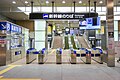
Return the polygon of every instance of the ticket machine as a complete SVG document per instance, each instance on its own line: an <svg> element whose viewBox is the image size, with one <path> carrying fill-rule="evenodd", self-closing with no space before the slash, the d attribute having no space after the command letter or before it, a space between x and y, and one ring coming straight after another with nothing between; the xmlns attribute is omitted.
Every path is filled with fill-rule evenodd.
<svg viewBox="0 0 120 80"><path fill-rule="evenodd" d="M2 66L16 61L20 59L24 56L25 52L24 43L24 35L22 35L22 27L15 24L11 23L7 21L0 21L0 66Z"/></svg>

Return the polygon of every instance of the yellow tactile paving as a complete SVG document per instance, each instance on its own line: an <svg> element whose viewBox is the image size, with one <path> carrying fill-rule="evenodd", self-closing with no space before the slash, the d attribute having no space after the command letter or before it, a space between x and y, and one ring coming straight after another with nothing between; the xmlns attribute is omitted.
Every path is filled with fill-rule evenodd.
<svg viewBox="0 0 120 80"><path fill-rule="evenodd" d="M12 64L13 65L7 65L9 66L13 66L17 67L18 66L18 67L23 65L16 65Z"/></svg>
<svg viewBox="0 0 120 80"><path fill-rule="evenodd" d="M0 79L1 80L2 77L3 79L3 76L0 76Z"/></svg>
<svg viewBox="0 0 120 80"><path fill-rule="evenodd" d="M19 66L17 65L8 65L9 67L5 69L0 71L0 75L1 75L10 70L13 69L13 68Z"/></svg>
<svg viewBox="0 0 120 80"><path fill-rule="evenodd" d="M19 78L4 78L0 79L1 80L42 80L40 79L31 79Z"/></svg>
<svg viewBox="0 0 120 80"><path fill-rule="evenodd" d="M51 54L57 49L53 49L51 53L49 54Z"/></svg>

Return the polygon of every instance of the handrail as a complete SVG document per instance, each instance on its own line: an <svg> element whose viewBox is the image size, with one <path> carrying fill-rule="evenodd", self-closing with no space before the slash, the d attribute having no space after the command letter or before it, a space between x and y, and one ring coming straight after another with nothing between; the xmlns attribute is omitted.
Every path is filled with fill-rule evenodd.
<svg viewBox="0 0 120 80"><path fill-rule="evenodd" d="M74 36L71 36L71 41L74 49L77 49L76 44L74 40Z"/></svg>
<svg viewBox="0 0 120 80"><path fill-rule="evenodd" d="M69 36L65 36L65 49L69 49L68 37Z"/></svg>
<svg viewBox="0 0 120 80"><path fill-rule="evenodd" d="M77 48L78 49L82 47L79 42L77 38L76 37L75 35L74 38L75 44Z"/></svg>
<svg viewBox="0 0 120 80"><path fill-rule="evenodd" d="M52 36L53 39L52 40L51 48L53 48L54 38L54 33Z"/></svg>
<svg viewBox="0 0 120 80"><path fill-rule="evenodd" d="M92 46L89 42L89 41L84 33L83 37L87 44L90 49Z"/></svg>
<svg viewBox="0 0 120 80"><path fill-rule="evenodd" d="M64 34L62 38L63 42L63 50L65 47L65 43L64 40L65 42L64 37L65 37Z"/></svg>

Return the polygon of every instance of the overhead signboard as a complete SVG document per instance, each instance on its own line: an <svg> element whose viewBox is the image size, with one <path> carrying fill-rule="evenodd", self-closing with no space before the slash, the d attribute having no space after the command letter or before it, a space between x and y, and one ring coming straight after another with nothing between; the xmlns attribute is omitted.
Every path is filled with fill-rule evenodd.
<svg viewBox="0 0 120 80"><path fill-rule="evenodd" d="M21 33L22 31L21 27L17 25L7 22L0 22L0 30L5 30L9 32L9 31L14 32Z"/></svg>
<svg viewBox="0 0 120 80"><path fill-rule="evenodd" d="M6 24L6 22L0 22L0 30L6 30L7 29Z"/></svg>
<svg viewBox="0 0 120 80"><path fill-rule="evenodd" d="M77 19L84 18L93 17L97 17L98 15L98 13L30 13L30 14L29 18L32 19Z"/></svg>

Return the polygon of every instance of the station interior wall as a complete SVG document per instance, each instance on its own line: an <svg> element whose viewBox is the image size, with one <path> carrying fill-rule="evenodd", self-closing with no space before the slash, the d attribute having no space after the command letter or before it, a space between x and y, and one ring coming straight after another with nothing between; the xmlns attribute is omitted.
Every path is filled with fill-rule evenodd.
<svg viewBox="0 0 120 80"><path fill-rule="evenodd" d="M34 21L26 20L22 20L20 21L16 21L16 25L17 24L26 28L29 29L30 32L33 32L34 30Z"/></svg>
<svg viewBox="0 0 120 80"><path fill-rule="evenodd" d="M30 30L28 31L30 32L34 32L35 31L34 24L35 26L35 21L29 20L21 20L15 21L4 16L0 15L0 19L3 20L7 20L14 23L24 27ZM118 21L118 26L117 24L118 28L118 34L120 33L120 21ZM105 25L106 22L105 21L101 21L101 26L104 26L105 27L106 23ZM29 44L27 40L26 39L26 44L24 45L28 46ZM29 36L29 33L25 33L26 36ZM118 42L119 40L119 35L118 37ZM117 30L113 30L116 31L117 31ZM27 32L26 30L25 32ZM114 26L115 26L115 25L114 24ZM28 39L28 38L27 37L27 39Z"/></svg>

